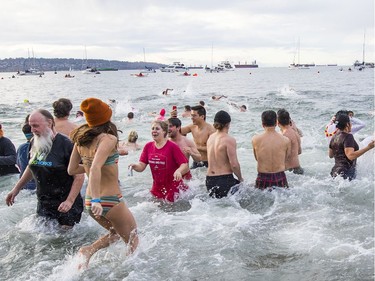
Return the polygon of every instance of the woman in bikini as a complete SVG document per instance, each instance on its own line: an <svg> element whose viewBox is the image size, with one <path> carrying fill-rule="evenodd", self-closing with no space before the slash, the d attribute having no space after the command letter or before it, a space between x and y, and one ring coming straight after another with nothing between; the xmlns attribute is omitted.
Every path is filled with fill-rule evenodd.
<svg viewBox="0 0 375 281"><path fill-rule="evenodd" d="M121 191L118 180L118 159L119 155L117 151L118 139L117 128L110 120L112 114L112 110L107 104L96 98L88 98L81 103L81 109L85 114L87 123L74 130L71 134L71 138L74 143L74 148L72 152L68 169L68 173L72 175L84 173L88 176L88 184L85 199L85 206L89 213L98 223L110 232L90 245L81 247L79 252L84 257L86 267L92 255L99 250L122 238L128 245L130 253L134 251L138 244L138 237L136 231L137 226L134 217L122 199Z"/></svg>

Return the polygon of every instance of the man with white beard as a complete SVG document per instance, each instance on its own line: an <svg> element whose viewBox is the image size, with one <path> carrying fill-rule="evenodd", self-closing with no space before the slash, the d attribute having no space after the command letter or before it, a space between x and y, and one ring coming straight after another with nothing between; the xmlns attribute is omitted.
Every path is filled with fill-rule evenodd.
<svg viewBox="0 0 375 281"><path fill-rule="evenodd" d="M62 134L56 132L54 126L54 119L50 112L44 109L40 109L33 112L29 118L29 124L34 135L30 145L29 163L22 176L6 197L6 203L9 207L14 204L14 200L22 188L34 177L37 186L36 190L38 202L37 207L37 214L50 219L56 219L63 228L70 228L80 221L83 208L83 201L80 192L84 179L84 175L80 174L75 176L71 176L67 173L67 169L73 145L69 138Z"/></svg>

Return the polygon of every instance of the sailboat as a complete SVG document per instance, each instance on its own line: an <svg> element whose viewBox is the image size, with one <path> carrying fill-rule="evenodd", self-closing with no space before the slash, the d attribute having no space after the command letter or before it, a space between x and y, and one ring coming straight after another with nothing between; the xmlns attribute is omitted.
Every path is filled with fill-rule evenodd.
<svg viewBox="0 0 375 281"><path fill-rule="evenodd" d="M366 63L365 60L365 37L366 33L364 32L363 49L363 55L362 62L359 62L357 59L354 63L354 68L359 70L360 71L364 70L366 68L374 68L374 63Z"/></svg>
<svg viewBox="0 0 375 281"><path fill-rule="evenodd" d="M300 61L300 39L298 38L297 50L296 51L294 55L293 62L293 63L289 65L288 69L292 70L297 69L309 69L310 67L314 67L315 65L314 63L308 64L301 64ZM295 62L295 58L297 52L297 65Z"/></svg>
<svg viewBox="0 0 375 281"><path fill-rule="evenodd" d="M94 67L86 66L86 69L82 70L82 73L85 74L100 74L100 72L96 69L98 68ZM86 45L85 47L85 60L87 66L87 54Z"/></svg>
<svg viewBox="0 0 375 281"><path fill-rule="evenodd" d="M144 60L145 66L145 70L144 70L140 73L156 73L156 70L151 67L146 66L145 50L145 48L143 48Z"/></svg>
<svg viewBox="0 0 375 281"><path fill-rule="evenodd" d="M25 70L17 72L17 75L22 76L33 75L37 75L39 76L44 75L44 72L36 68L36 63L33 49L32 52L32 58L30 58L30 54L28 49L28 58L24 63L24 68Z"/></svg>

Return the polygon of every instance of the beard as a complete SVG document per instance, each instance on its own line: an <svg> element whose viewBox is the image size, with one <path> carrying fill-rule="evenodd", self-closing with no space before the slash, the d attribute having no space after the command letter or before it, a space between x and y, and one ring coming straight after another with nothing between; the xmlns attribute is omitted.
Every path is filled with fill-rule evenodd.
<svg viewBox="0 0 375 281"><path fill-rule="evenodd" d="M53 132L49 127L47 131L44 135L37 136L39 135L34 135L33 139L33 143L30 153L31 151L31 156L30 161L34 160L35 157L39 160L44 160L47 156L51 150L53 143Z"/></svg>

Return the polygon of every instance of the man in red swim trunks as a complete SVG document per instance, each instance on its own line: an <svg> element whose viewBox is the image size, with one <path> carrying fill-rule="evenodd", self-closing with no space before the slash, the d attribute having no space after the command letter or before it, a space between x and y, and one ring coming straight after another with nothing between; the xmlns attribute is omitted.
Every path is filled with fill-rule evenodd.
<svg viewBox="0 0 375 281"><path fill-rule="evenodd" d="M264 131L262 134L254 136L252 139L253 150L255 158L258 162L257 167L258 175L256 181L256 187L262 189L270 188L275 186L288 188L287 180L284 172L286 167L285 166L286 159L290 158L291 147L291 143L289 139L275 131L277 116L276 112L271 110L262 112L262 124Z"/></svg>

